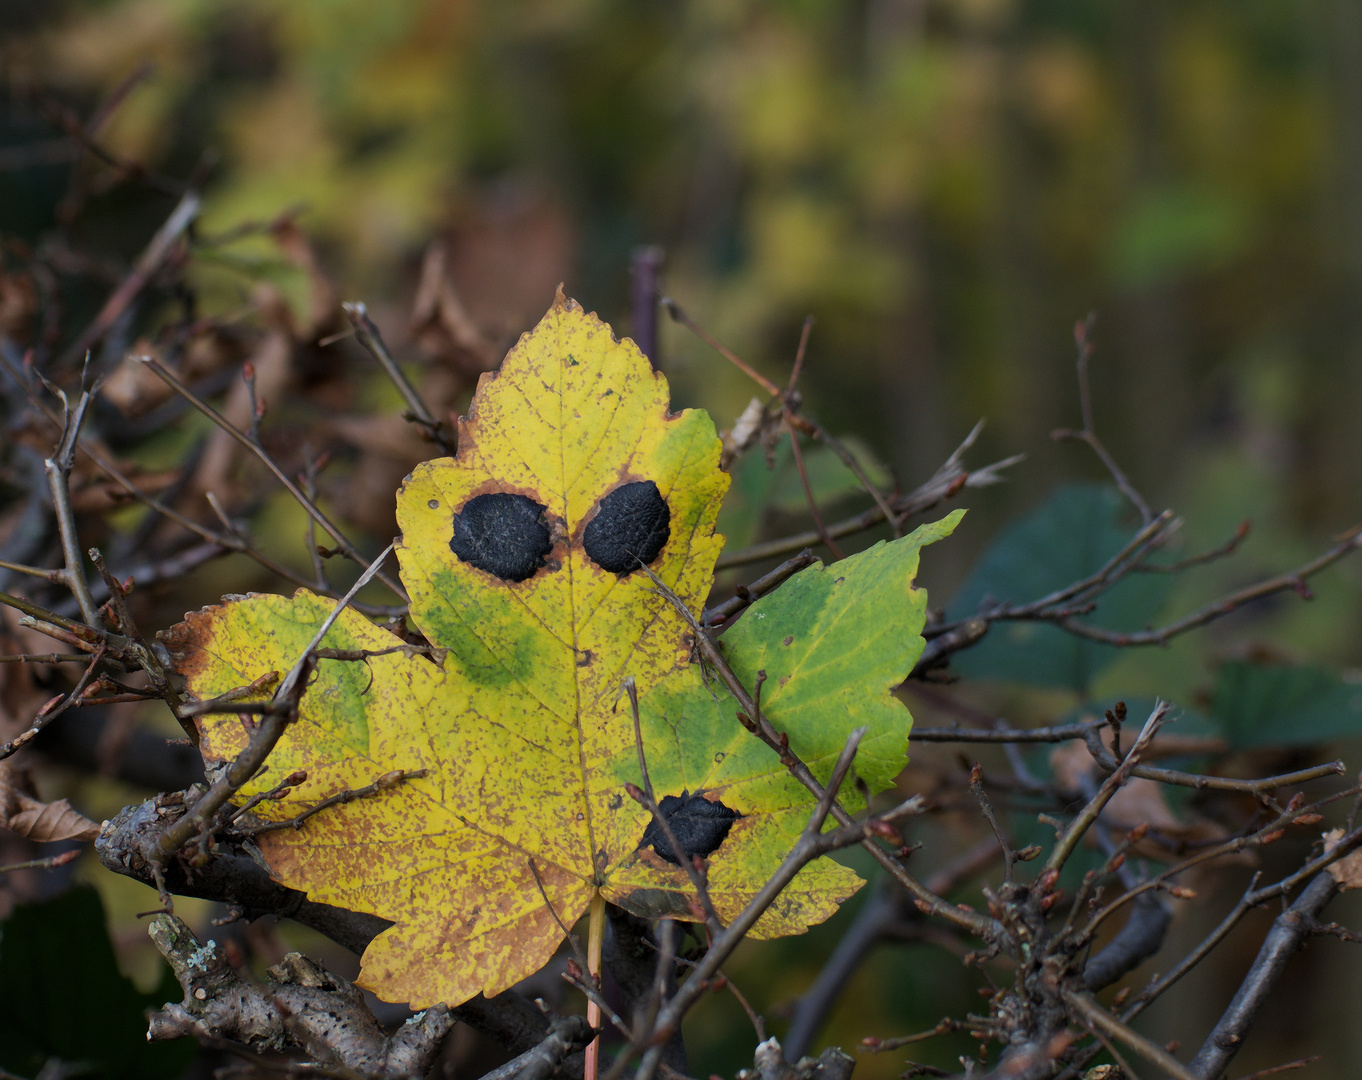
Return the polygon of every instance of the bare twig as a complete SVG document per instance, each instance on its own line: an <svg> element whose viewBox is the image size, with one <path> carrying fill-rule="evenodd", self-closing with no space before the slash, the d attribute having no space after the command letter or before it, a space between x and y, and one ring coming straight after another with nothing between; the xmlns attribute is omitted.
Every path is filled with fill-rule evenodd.
<svg viewBox="0 0 1362 1080"><path fill-rule="evenodd" d="M715 642L679 597L645 566L653 585L689 625L702 659L711 666L740 707L739 721L778 755L781 762L799 782L817 798L822 798L826 790L809 769L789 748L788 739L775 730L736 675ZM927 890L899 861L868 836L861 842L864 849L902 885L910 892L923 908L978 936L994 940L999 938L1001 928L992 920L951 904ZM845 826L854 824L851 815L835 801L830 812L837 821Z"/></svg>
<svg viewBox="0 0 1362 1080"><path fill-rule="evenodd" d="M76 445L98 468L130 496L159 515L222 550L245 554L271 573L293 584L314 589L315 584L264 554L228 524L226 532L208 528L146 492L134 483L99 450L81 437ZM20 370L11 364L4 351L0 349L0 366L25 389L31 404L52 424L60 430L64 427L61 417L35 394ZM405 605L399 608L382 608L356 604L358 609L377 614L399 614L405 611ZM326 595L335 598L339 593L327 590ZM9 603L1 597L0 603Z"/></svg>
<svg viewBox="0 0 1362 1080"><path fill-rule="evenodd" d="M821 542L831 553L836 560L846 557L842 551L828 532L824 523L811 487L797 433L794 428L787 425L794 462L805 494L806 502Z"/></svg>
<svg viewBox="0 0 1362 1080"><path fill-rule="evenodd" d="M254 836L288 828L299 830L307 819L329 808L372 796L392 789L405 781L422 777L429 772L425 769L411 770L395 770L384 774L372 783L356 789L347 789L324 799L292 818L253 825L243 830L246 835Z"/></svg>
<svg viewBox="0 0 1362 1080"><path fill-rule="evenodd" d="M717 627L729 621L758 599L770 592L802 570L820 561L811 552L805 551L788 560L750 584L736 586L734 597L705 610L701 621L705 627Z"/></svg>
<svg viewBox="0 0 1362 1080"><path fill-rule="evenodd" d="M1096 821L1105 806L1125 781L1143 751L1156 735L1167 714L1168 706L1158 702L1144 725L1133 747L1117 768L1108 776L1095 796L1087 802L1057 842L1046 864L1046 871L1058 871L1065 863L1079 842Z"/></svg>
<svg viewBox="0 0 1362 1080"><path fill-rule="evenodd" d="M781 398L783 389L753 368L696 323L680 306L675 300L669 297L662 297L659 302L673 320L683 325L741 371L756 382L773 398Z"/></svg>
<svg viewBox="0 0 1362 1080"><path fill-rule="evenodd" d="M821 792L818 804L795 845L777 870L724 931L713 942L701 960L672 998L660 1011L635 1080L650 1080L655 1075L663 1053L662 1045L680 1025L681 1020L709 986L723 964L761 916L807 864L824 853L855 842L865 834L863 826L853 825L846 829L822 833L823 824L834 806L837 791L848 772L865 729L857 729L849 738L834 768L828 784Z"/></svg>
<svg viewBox="0 0 1362 1080"><path fill-rule="evenodd" d="M630 265L630 320L632 337L640 350L655 365L658 361L657 310L660 295L659 276L666 255L661 247L649 245L636 248L632 253Z"/></svg>
<svg viewBox="0 0 1362 1080"><path fill-rule="evenodd" d="M64 357L65 362L79 359L100 341L171 253L176 245L198 217L201 207L201 197L197 191L191 190L184 193L170 215L154 235L132 270L111 294L92 322L71 345Z"/></svg>
<svg viewBox="0 0 1362 1080"><path fill-rule="evenodd" d="M1070 990L1061 990L1064 1001L1082 1021L1094 1031L1112 1038L1126 1045L1177 1080L1205 1080L1205 1075L1182 1064L1165 1050L1138 1033L1109 1013L1088 995Z"/></svg>
<svg viewBox="0 0 1362 1080"><path fill-rule="evenodd" d="M1309 936L1312 922L1338 891L1338 884L1330 873L1319 873L1292 905L1274 921L1249 971L1243 979L1230 1004L1191 1062L1191 1074L1203 1080L1216 1080L1242 1045L1254 1019L1291 958Z"/></svg>
<svg viewBox="0 0 1362 1080"><path fill-rule="evenodd" d="M1185 616L1162 627L1138 632L1110 631L1069 618L1058 621L1057 625L1076 636L1118 646L1164 645L1174 637L1220 618L1255 600L1286 591L1301 592L1306 581L1362 546L1362 526L1350 531L1344 539L1317 557L1286 573L1269 578L1226 595Z"/></svg>
<svg viewBox="0 0 1362 1080"><path fill-rule="evenodd" d="M56 516L65 564L63 581L76 598L85 622L92 627L101 626L97 608L90 593L78 541L67 481L74 462L74 450L87 411L92 400L92 392L84 390L74 411L65 408L63 436L54 457L45 460L44 468ZM63 394L63 407L67 403Z"/></svg>
<svg viewBox="0 0 1362 1080"><path fill-rule="evenodd" d="M445 1005L438 1005L409 1018L392 1036L386 1035L357 988L303 956L292 952L268 971L266 984L258 984L236 971L215 943L201 944L185 922L163 913L154 918L148 930L155 944L170 963L184 992L184 1001L151 1016L147 1038L154 1041L191 1035L233 1040L263 1050L292 1045L304 1048L313 1058L339 1063L367 1078L403 1078L425 1074L458 1016Z"/></svg>
<svg viewBox="0 0 1362 1080"><path fill-rule="evenodd" d="M87 667L71 691L50 699L38 712L30 727L0 747L0 761L9 757L35 738L45 727L78 702L95 678L105 655L105 646L101 645L96 649Z"/></svg>
<svg viewBox="0 0 1362 1080"><path fill-rule="evenodd" d="M554 1017L549 1032L539 1044L499 1067L483 1075L479 1080L547 1080L570 1055L584 1048L592 1039L595 1034L582 1016Z"/></svg>
<svg viewBox="0 0 1362 1080"><path fill-rule="evenodd" d="M1010 840L999 823L983 786L982 779L982 769L980 763L975 763L970 772L969 786L971 793L979 804L982 813L988 823L1001 850L1004 858L1004 883L1010 885L1012 881L1012 872L1017 857Z"/></svg>
<svg viewBox="0 0 1362 1080"><path fill-rule="evenodd" d="M979 488L1002 482L1002 471L1023 459L1017 455L972 471L966 471L961 463L962 455L975 441L982 425L977 425L932 478L908 494L895 496L888 500L892 512L888 516L878 504L859 514L827 526L827 534L835 539L865 531L894 517L901 523L912 516L923 513L967 488ZM784 557L822 542L816 529L753 545L720 557L715 570L722 570L754 562Z"/></svg>
<svg viewBox="0 0 1362 1080"><path fill-rule="evenodd" d="M436 419L385 344L377 327L367 313L366 305L361 302L347 303L341 305L354 330L357 340L375 358L399 391L407 405L409 418L420 426L431 440L435 442L448 454L453 455L457 448L457 441L443 421Z"/></svg>
<svg viewBox="0 0 1362 1080"><path fill-rule="evenodd" d="M332 536L340 550L349 558L367 570L371 567L342 531L298 487L259 444L233 425L215 409L196 395L154 357L141 355L140 361L202 413L258 458L298 503ZM385 584L405 603L409 599L398 581L380 570L373 575Z"/></svg>
<svg viewBox="0 0 1362 1080"><path fill-rule="evenodd" d="M905 905L907 894L900 892L895 895L886 881L865 903L810 987L800 998L786 1035L785 1048L789 1056L799 1059L811 1045L813 1038L841 991L870 950L882 940L907 936L921 920L921 912L910 903ZM925 887L934 894L943 895L953 890L964 880L978 873L996 861L1001 852L994 837L981 842L946 864L925 882Z"/></svg>
<svg viewBox="0 0 1362 1080"><path fill-rule="evenodd" d="M84 852L83 848L76 848L48 857L35 859L7 865L0 867L0 875L15 871L42 869L50 869L67 865L79 858Z"/></svg>
<svg viewBox="0 0 1362 1080"><path fill-rule="evenodd" d="M1051 437L1057 440L1070 439L1084 442L1090 447L1111 475L1118 487L1139 513L1142 521L1147 524L1154 518L1148 504L1136 489L1096 434L1093 418L1089 380L1089 363L1093 350L1091 337L1096 318L1094 312L1075 324L1074 337L1077 348L1077 373L1083 429L1079 431L1059 430L1052 432Z"/></svg>
<svg viewBox="0 0 1362 1080"><path fill-rule="evenodd" d="M1262 1080L1266 1077L1301 1068L1320 1060L1320 1055L1312 1055L1274 1066L1255 1071L1238 1078L1236 1080Z"/></svg>

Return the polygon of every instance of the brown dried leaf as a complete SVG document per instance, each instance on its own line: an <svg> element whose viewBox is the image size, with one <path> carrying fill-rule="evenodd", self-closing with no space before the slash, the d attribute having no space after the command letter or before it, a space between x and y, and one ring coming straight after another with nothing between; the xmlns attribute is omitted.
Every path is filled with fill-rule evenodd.
<svg viewBox="0 0 1362 1080"><path fill-rule="evenodd" d="M425 353L432 358L446 361L465 378L474 378L482 372L493 369L499 360L497 347L470 316L456 287L449 274L447 245L438 241L427 248L409 327Z"/></svg>
<svg viewBox="0 0 1362 1080"><path fill-rule="evenodd" d="M0 768L0 820L12 831L35 842L50 842L75 839L82 841L92 841L100 832L100 825L76 811L66 799L46 804L34 796L28 774L14 767Z"/></svg>
<svg viewBox="0 0 1362 1080"><path fill-rule="evenodd" d="M1327 867L1328 871L1334 878L1341 890L1357 889L1362 888L1362 850L1355 850ZM1324 835L1324 844L1326 853L1335 847L1344 834L1343 828L1335 828Z"/></svg>
<svg viewBox="0 0 1362 1080"><path fill-rule="evenodd" d="M28 341L32 323L38 307L37 292L31 275L20 272L11 274L0 273L0 333L21 344Z"/></svg>
<svg viewBox="0 0 1362 1080"><path fill-rule="evenodd" d="M21 811L9 818L7 825L11 830L33 841L48 842L67 840L91 841L99 835L100 825L76 811L65 798L52 804L25 797L20 798Z"/></svg>

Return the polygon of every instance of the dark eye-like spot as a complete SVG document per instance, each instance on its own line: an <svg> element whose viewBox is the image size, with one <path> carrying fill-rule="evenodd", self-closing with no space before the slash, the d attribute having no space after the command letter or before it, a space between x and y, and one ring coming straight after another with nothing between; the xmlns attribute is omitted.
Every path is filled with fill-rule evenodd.
<svg viewBox="0 0 1362 1080"><path fill-rule="evenodd" d="M453 519L453 536L449 545L459 559L503 580L517 582L526 580L545 564L545 560L552 547L549 528L543 517L546 507L523 495L507 493L492 493L473 497Z"/></svg>
<svg viewBox="0 0 1362 1080"><path fill-rule="evenodd" d="M708 856L724 842L733 822L744 816L720 802L707 800L702 794L683 791L680 796L664 796L659 803L659 809L686 856ZM676 865L681 864L663 830L655 819L647 827L639 846L650 846L660 858Z"/></svg>
<svg viewBox="0 0 1362 1080"><path fill-rule="evenodd" d="M587 525L583 534L583 548L590 559L607 572L623 575L654 561L670 537L670 509L653 481L640 481L621 486L601 500L596 515Z"/></svg>

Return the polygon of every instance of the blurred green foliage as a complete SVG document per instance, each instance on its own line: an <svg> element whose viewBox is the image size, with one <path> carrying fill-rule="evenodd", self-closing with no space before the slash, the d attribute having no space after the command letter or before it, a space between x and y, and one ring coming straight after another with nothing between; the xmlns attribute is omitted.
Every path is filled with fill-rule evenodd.
<svg viewBox="0 0 1362 1080"><path fill-rule="evenodd" d="M142 994L118 969L99 894L82 886L46 902L17 907L0 925L0 1068L23 1075L76 1075L101 1080L164 1080L180 1075L194 1056L194 1047L187 1041L148 1043L144 1013L183 996L168 966L161 964L162 981L152 994Z"/></svg>
<svg viewBox="0 0 1362 1080"><path fill-rule="evenodd" d="M5 44L9 67L90 104L147 61L156 67L100 136L116 152L184 176L207 147L215 153L205 227L226 228L300 202L346 287L372 300L403 293L415 254L439 230L452 230L469 251L462 284L473 312L518 332L543 307L554 277L618 324L630 248L660 242L669 254L668 286L722 338L772 372L786 367L803 314L818 317L807 381L828 421L867 432L881 454L911 480L928 474L977 416L990 417L989 450L1035 449L1047 429L1073 417L1065 329L1088 309L1100 310L1099 411L1105 431L1145 487L1171 486L1187 439L1240 426L1245 364L1265 352L1300 404L1277 421L1288 438L1296 508L1334 527L1356 511L1345 497L1362 483L1356 415L1362 347L1362 92L1348 76L1357 11L1345 0L1119 0L1102 6L1050 0L745 0L515 0L307 0L283 5L260 0L71 0L37 7ZM695 365L699 344L672 334L665 349L686 394L731 415L746 389ZM31 169L3 174L5 226L36 233L52 216ZM109 240L129 254L145 234L103 223ZM498 274L474 256L481 243L503 248ZM1021 483L1024 502L1049 486L1041 475Z"/></svg>

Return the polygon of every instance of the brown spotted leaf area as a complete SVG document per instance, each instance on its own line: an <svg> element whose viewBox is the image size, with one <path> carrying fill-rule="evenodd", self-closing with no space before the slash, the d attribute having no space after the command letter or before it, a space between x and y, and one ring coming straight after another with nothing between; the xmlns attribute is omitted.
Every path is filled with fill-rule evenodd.
<svg viewBox="0 0 1362 1080"><path fill-rule="evenodd" d="M597 894L639 915L694 917L698 901L676 855L623 787L640 782L633 719L621 685L632 676L641 699L643 742L657 792L687 853L706 856L714 905L725 920L740 911L775 870L807 819L812 799L734 718L735 706L691 664L687 624L642 570L643 566L695 611L706 599L722 544L713 527L729 478L719 468L720 442L705 412L670 413L667 383L634 345L560 294L543 320L512 349L498 372L483 376L468 416L460 421L458 455L419 465L398 493L400 573L411 598L410 621L435 650L418 652L351 609L341 613L321 645L366 655L363 661L322 659L301 703L300 714L244 797L273 786L288 772L305 769L308 780L255 812L278 821L396 770L426 770L424 775L258 838L274 877L321 902L378 915L394 923L365 950L359 983L383 998L420 1007L498 993L543 966ZM825 569L812 567L757 604L721 640L738 672L770 671L762 705L822 776L853 726L871 726L857 769L878 791L903 767L910 716L891 694L920 653L926 594L912 586L919 547L951 531L953 517ZM301 589L293 598L254 594L194 613L166 635L166 643L195 697L212 698L291 668L336 603ZM805 869L756 927L759 937L799 932L829 915L861 882L851 870L823 858ZM209 766L239 754L250 736L247 718L218 714L201 720L201 748Z"/></svg>

